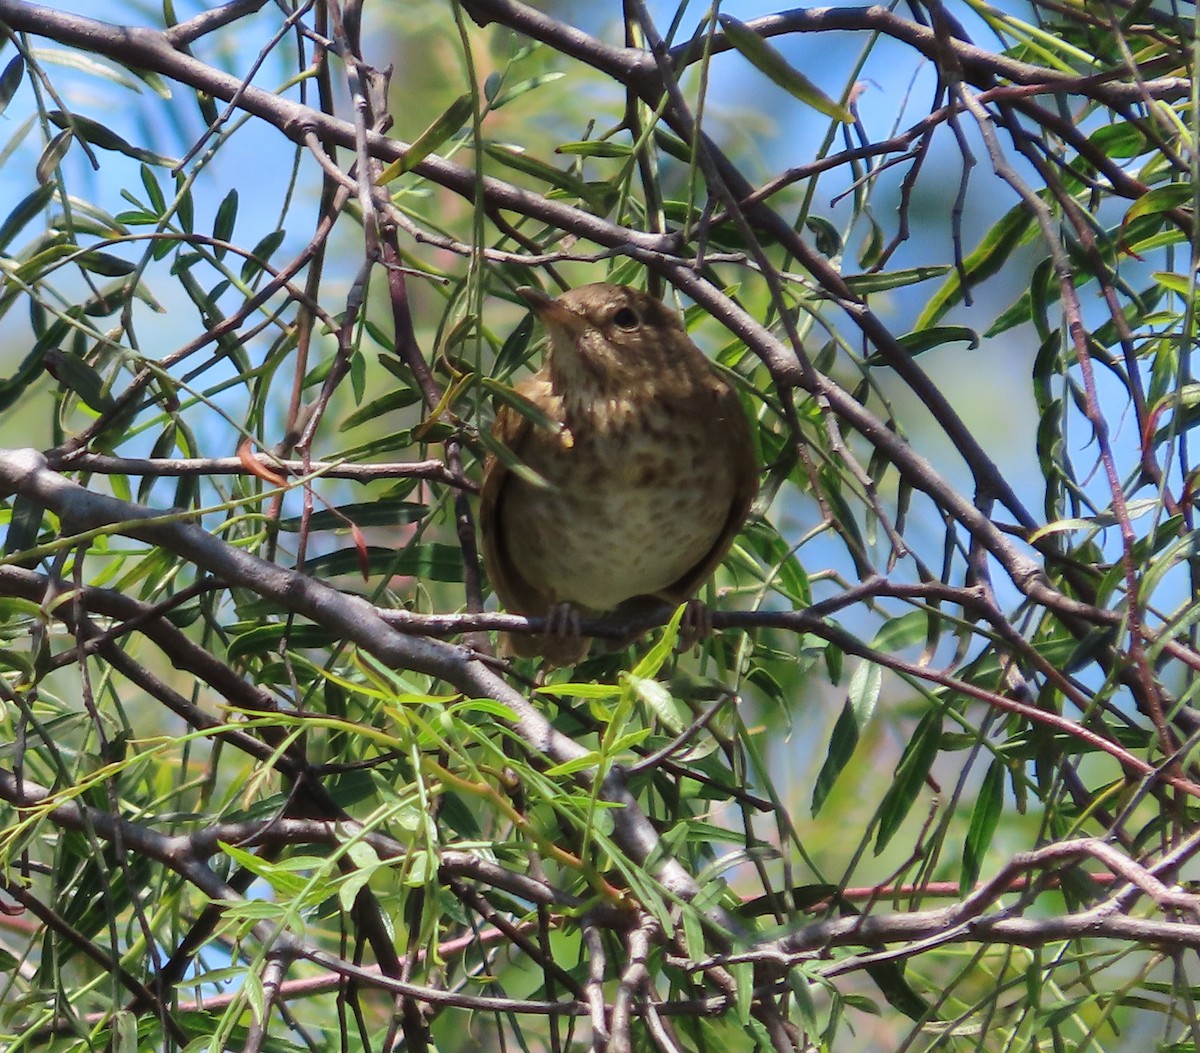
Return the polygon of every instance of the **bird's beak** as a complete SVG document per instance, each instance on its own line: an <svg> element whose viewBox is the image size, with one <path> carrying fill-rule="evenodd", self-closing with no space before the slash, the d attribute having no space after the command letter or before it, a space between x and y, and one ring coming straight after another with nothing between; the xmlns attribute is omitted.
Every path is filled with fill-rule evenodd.
<svg viewBox="0 0 1200 1053"><path fill-rule="evenodd" d="M557 333L567 337L572 340L588 328L587 320L538 288L529 286L523 286L516 289L517 294L525 301L550 332L552 336Z"/></svg>

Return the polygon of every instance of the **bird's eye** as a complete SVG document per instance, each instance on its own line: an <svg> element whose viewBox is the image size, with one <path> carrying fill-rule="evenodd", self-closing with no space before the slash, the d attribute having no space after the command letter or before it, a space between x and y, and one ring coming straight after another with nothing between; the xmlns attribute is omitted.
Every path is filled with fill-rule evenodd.
<svg viewBox="0 0 1200 1053"><path fill-rule="evenodd" d="M619 327L626 330L631 330L635 328L639 325L639 318L635 311L628 307L621 307L613 316L612 321Z"/></svg>

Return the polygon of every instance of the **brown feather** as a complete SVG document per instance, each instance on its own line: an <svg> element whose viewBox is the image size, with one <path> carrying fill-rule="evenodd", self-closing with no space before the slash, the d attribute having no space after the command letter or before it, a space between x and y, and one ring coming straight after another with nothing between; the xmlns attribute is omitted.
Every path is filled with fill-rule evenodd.
<svg viewBox="0 0 1200 1053"><path fill-rule="evenodd" d="M522 291L550 331L551 344L544 367L516 388L561 429L543 427L507 404L498 411L491 435L549 484L539 488L491 455L485 466L480 514L484 557L492 585L505 608L516 613L560 619L565 604L581 613L602 613L650 598L676 603L688 600L720 564L750 509L757 487L757 465L749 426L736 393L687 336L677 314L647 294L621 286L598 284L575 289L554 302L534 290ZM587 652L587 639L549 632L538 636L514 635L505 647L520 655L542 654L553 664L571 664Z"/></svg>

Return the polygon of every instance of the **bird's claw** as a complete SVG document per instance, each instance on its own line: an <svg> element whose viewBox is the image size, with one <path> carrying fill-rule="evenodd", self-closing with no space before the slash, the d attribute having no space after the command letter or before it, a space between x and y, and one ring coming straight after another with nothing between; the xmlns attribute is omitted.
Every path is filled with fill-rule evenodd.
<svg viewBox="0 0 1200 1053"><path fill-rule="evenodd" d="M686 601L684 612L680 622L677 646L676 650L681 653L688 651L698 643L712 635L713 629L712 611L704 602L696 598L692 598Z"/></svg>
<svg viewBox="0 0 1200 1053"><path fill-rule="evenodd" d="M580 615L575 605L569 602L561 602L553 605L548 609L545 618L545 635L567 639L580 637Z"/></svg>

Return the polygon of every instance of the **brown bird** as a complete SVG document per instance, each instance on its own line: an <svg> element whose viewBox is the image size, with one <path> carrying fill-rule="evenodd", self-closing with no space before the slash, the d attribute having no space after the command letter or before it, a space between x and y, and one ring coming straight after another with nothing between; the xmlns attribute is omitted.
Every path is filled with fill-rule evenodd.
<svg viewBox="0 0 1200 1053"><path fill-rule="evenodd" d="M555 425L536 422L507 404L499 409L491 434L547 485L540 486L491 455L485 464L481 505L482 548L490 581L507 611L552 618L556 631L534 636L513 634L505 649L522 656L543 655L552 665L571 665L586 653L589 641L570 629L577 614L632 613L652 599L677 605L690 598L720 564L747 515L757 489L757 466L749 425L735 391L689 338L678 315L650 294L624 286L600 282L571 290L556 300L529 286L517 290L549 330L549 347L543 367L515 388Z"/></svg>

